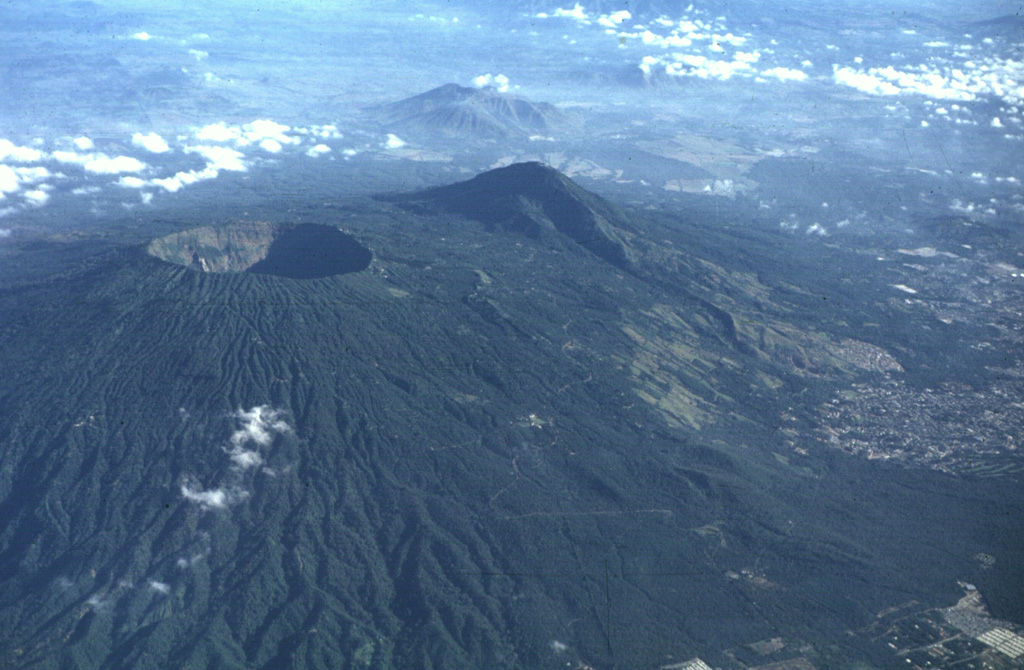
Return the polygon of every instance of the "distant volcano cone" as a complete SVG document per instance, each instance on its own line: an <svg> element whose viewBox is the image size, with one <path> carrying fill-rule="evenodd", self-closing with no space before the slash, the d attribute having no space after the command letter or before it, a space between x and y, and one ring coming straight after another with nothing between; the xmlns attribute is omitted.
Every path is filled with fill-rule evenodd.
<svg viewBox="0 0 1024 670"><path fill-rule="evenodd" d="M471 88L453 84L447 84L421 94L381 107L380 112L386 124L397 129L426 130L447 134L485 138L502 138L549 133L565 124L566 118L553 104L533 102L511 94L503 93L492 87Z"/></svg>

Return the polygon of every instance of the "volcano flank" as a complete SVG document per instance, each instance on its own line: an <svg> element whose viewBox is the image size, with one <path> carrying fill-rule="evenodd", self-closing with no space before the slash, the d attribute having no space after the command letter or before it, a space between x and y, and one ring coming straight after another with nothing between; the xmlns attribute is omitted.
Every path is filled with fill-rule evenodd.
<svg viewBox="0 0 1024 670"><path fill-rule="evenodd" d="M517 163L484 173L468 181L415 193L390 197L391 201L429 210L458 214L482 223L492 230L498 229L536 239L553 235L565 238L615 266L625 268L635 255L626 241L635 234L635 229L624 213L602 198L583 189L557 170L538 162Z"/></svg>
<svg viewBox="0 0 1024 670"><path fill-rule="evenodd" d="M737 667L728 649L783 637L820 667L845 667L848 658L881 658L857 631L884 609L911 600L956 602L957 580L1004 585L1007 599L1021 599L1024 538L1002 521L1023 514L1013 479L992 479L983 491L944 473L874 463L816 445L802 407L824 404L834 391L873 374L848 347L819 320L820 296L771 271L797 263L767 241L615 204L535 162L493 170L461 183L374 198L296 203L302 223L150 222L145 245L115 240L71 268L0 290L0 667L20 670L174 668L213 670L453 668L655 668L697 655L718 667ZM729 265L737 258L773 261L763 272ZM983 571L972 568L980 551L1001 557ZM901 349L886 354L912 371L912 356Z"/></svg>

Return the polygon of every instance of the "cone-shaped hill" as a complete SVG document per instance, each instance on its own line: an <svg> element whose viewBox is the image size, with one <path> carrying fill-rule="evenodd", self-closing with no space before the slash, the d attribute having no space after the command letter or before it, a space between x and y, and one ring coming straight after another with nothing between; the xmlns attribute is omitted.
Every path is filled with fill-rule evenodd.
<svg viewBox="0 0 1024 670"><path fill-rule="evenodd" d="M524 137L537 134L546 134L566 125L566 118L555 106L545 103L533 102L521 97L499 91L493 87L473 88L452 84L447 84L418 95L374 109L378 121L400 132L428 132L432 134L457 135L462 137L493 138Z"/></svg>
<svg viewBox="0 0 1024 670"><path fill-rule="evenodd" d="M392 202L408 204L412 210L456 213L484 224L492 229L499 229L533 238L541 238L552 234L562 236L615 266L625 268L634 256L627 240L635 234L635 227L623 212L599 196L582 188L557 170L538 162L524 162L485 172L470 180L417 193L388 197Z"/></svg>
<svg viewBox="0 0 1024 670"><path fill-rule="evenodd" d="M796 310L749 274L691 256L677 233L610 205L547 168L526 164L404 199L303 203L303 224L242 224L186 230L142 246L115 246L68 271L0 291L0 667L14 670L180 668L198 670L492 668L654 668L698 655L715 666L737 667L729 650L763 665L745 645L777 638L822 669L884 656L856 631L899 602L952 603L961 577L979 585L1018 584L1024 540L1001 520L1022 514L1013 480L990 479L984 488L939 473L882 467L817 446L801 411L859 372L827 335L792 321ZM676 239L662 262L646 251L630 262L669 277L685 259L706 299L736 318L735 338L726 337L709 311L637 273L608 267L625 263L627 233L648 247ZM317 254L345 260L300 282L296 267L331 265ZM990 569L973 570L980 551L1000 558ZM284 258L273 274L255 271Z"/></svg>

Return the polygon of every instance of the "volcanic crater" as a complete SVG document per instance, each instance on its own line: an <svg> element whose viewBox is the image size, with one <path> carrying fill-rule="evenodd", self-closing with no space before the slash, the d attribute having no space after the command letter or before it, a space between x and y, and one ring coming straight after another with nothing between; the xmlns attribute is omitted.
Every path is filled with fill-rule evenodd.
<svg viewBox="0 0 1024 670"><path fill-rule="evenodd" d="M373 253L353 237L332 226L320 224L278 224L262 222L244 222L215 227L211 226L190 229L153 240L147 247L147 252L158 259L204 272L221 273L235 273L244 272L284 277L292 279L313 279L358 272L369 268Z"/></svg>

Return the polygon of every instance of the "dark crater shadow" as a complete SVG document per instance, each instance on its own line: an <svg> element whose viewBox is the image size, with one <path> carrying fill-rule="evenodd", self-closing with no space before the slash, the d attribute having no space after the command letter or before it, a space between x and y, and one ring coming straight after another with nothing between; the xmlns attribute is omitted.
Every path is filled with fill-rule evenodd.
<svg viewBox="0 0 1024 670"><path fill-rule="evenodd" d="M373 258L372 252L351 236L329 225L311 224L282 225L259 222L244 222L225 226L196 228L153 240L147 247L148 253L167 262L178 264L197 271L213 273L235 273L244 272L298 279L314 279L362 271L368 268Z"/></svg>
<svg viewBox="0 0 1024 670"><path fill-rule="evenodd" d="M372 259L372 253L351 236L333 227L314 224L300 224L281 232L269 246L266 257L249 267L247 271L251 273L280 276L295 279L314 279L362 271L368 268Z"/></svg>

